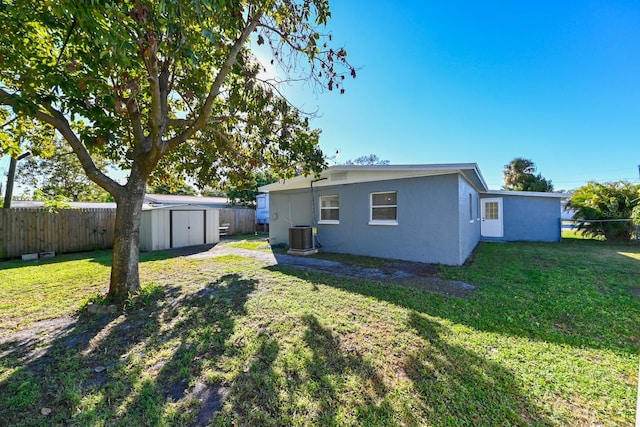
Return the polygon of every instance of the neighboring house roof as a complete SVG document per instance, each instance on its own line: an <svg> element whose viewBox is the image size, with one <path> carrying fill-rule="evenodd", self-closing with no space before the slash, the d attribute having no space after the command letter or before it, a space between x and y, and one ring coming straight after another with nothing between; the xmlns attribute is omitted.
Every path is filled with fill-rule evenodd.
<svg viewBox="0 0 640 427"><path fill-rule="evenodd" d="M44 202L38 201L30 201L12 200L11 203L11 207L14 208L40 208L44 206Z"/></svg>
<svg viewBox="0 0 640 427"><path fill-rule="evenodd" d="M571 197L571 194L567 193L545 192L521 191L499 190L488 190L490 191L483 192L483 194L492 195L520 196L534 197L538 197L557 198L563 199Z"/></svg>
<svg viewBox="0 0 640 427"><path fill-rule="evenodd" d="M89 208L108 209L116 209L116 203L89 202L64 202L74 208L89 209ZM28 201L12 200L11 205L12 208L44 208L44 201Z"/></svg>
<svg viewBox="0 0 640 427"><path fill-rule="evenodd" d="M488 187L483 178L476 163L462 163L460 164L433 164L411 165L338 165L329 167L317 178L310 176L299 176L287 181L279 182L260 187L259 191L264 192L279 191L308 188L313 181L313 187L318 187L387 180L411 178L458 173L462 175L480 192L487 191Z"/></svg>
<svg viewBox="0 0 640 427"><path fill-rule="evenodd" d="M201 206L206 208L217 207L226 207L230 205L229 200L223 197L209 197L189 196L175 195L153 194L146 194L144 201L144 209L149 209L153 207L159 207L180 205ZM92 208L115 209L116 203L77 202L76 202L67 202L71 207L78 208ZM40 208L44 207L44 201L25 201L13 200L11 204L12 208Z"/></svg>
<svg viewBox="0 0 640 427"><path fill-rule="evenodd" d="M230 205L229 200L224 197L214 197L192 196L177 195L155 194L146 194L144 202L148 204L154 205L158 204L163 205L172 205L181 204L179 205L189 204L193 205L195 204L207 207L225 207Z"/></svg>

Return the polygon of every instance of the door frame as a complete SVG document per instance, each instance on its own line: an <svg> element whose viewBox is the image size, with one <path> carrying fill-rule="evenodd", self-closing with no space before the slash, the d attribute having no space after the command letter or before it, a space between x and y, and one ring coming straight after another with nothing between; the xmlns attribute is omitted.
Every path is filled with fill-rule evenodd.
<svg viewBox="0 0 640 427"><path fill-rule="evenodd" d="M488 237L499 238L504 237L504 228L503 205L503 198L499 197L494 198L481 198L481 237ZM486 203L497 202L498 204L498 220L488 220L491 221L495 221L490 229L487 223L485 212L486 214ZM498 227L494 233L493 231L493 226Z"/></svg>

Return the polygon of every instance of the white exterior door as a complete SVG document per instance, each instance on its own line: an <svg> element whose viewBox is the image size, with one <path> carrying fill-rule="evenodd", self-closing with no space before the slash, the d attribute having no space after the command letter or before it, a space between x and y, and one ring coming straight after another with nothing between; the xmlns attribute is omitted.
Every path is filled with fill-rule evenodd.
<svg viewBox="0 0 640 427"><path fill-rule="evenodd" d="M503 237L503 198L483 198L481 201L481 235L484 237Z"/></svg>
<svg viewBox="0 0 640 427"><path fill-rule="evenodd" d="M174 210L172 213L172 232L171 230L172 244L173 248L196 245L200 244L204 244L205 227L204 220L204 215L203 211L180 211Z"/></svg>

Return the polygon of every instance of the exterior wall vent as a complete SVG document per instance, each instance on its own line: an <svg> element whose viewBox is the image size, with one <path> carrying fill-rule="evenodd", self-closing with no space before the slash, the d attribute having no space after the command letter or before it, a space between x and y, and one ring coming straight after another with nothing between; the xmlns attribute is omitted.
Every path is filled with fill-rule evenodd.
<svg viewBox="0 0 640 427"><path fill-rule="evenodd" d="M330 176L330 181L342 181L347 180L347 172L335 172L337 173L332 173Z"/></svg>

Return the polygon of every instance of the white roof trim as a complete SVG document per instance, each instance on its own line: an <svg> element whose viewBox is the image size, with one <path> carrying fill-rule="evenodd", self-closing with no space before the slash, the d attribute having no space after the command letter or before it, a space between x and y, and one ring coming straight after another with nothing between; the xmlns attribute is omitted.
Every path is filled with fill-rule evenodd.
<svg viewBox="0 0 640 427"><path fill-rule="evenodd" d="M378 181L410 178L458 173L464 175L474 186L479 187L478 191L484 191L488 189L476 163L463 163L461 164L439 164L417 165L340 165L332 166L322 172L319 178L299 176L287 181L279 182L260 187L259 191L263 192L291 190L309 188L312 182L315 188L320 187ZM470 172L476 177L469 177L463 172Z"/></svg>
<svg viewBox="0 0 640 427"><path fill-rule="evenodd" d="M496 190L490 190L481 193L484 195L494 195L515 196L536 197L559 198L570 198L572 194L566 193L542 192L522 191Z"/></svg>

